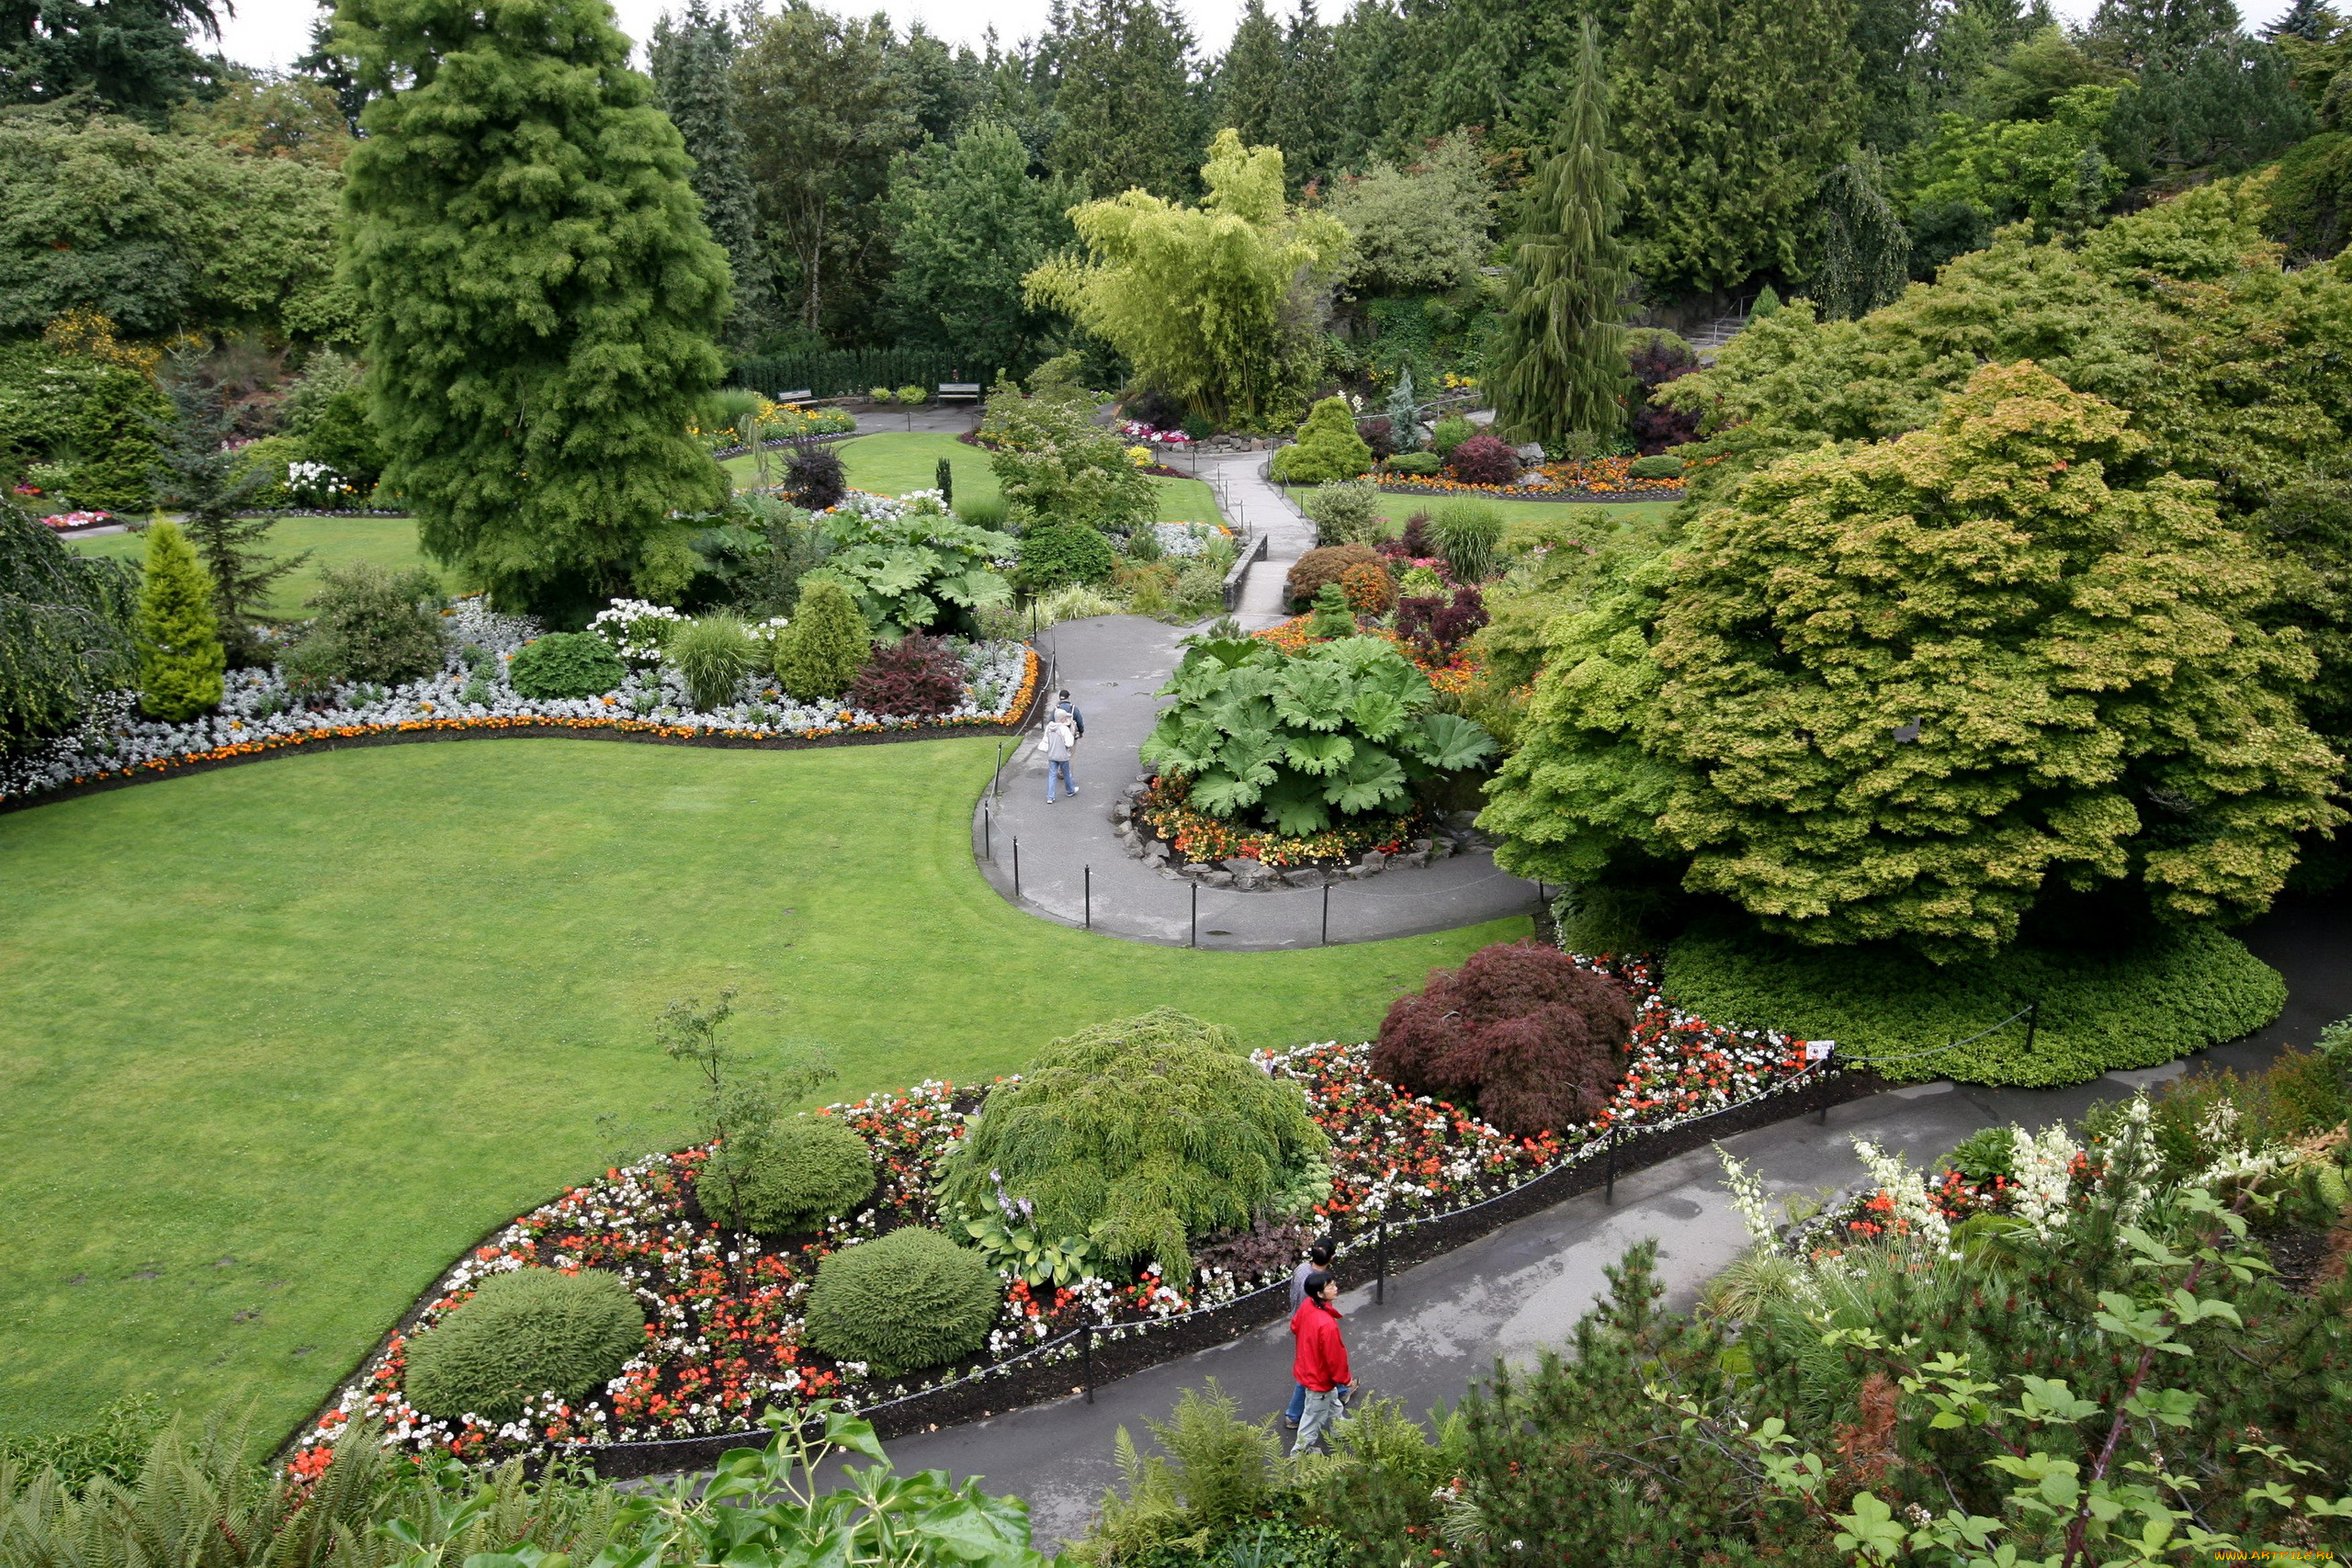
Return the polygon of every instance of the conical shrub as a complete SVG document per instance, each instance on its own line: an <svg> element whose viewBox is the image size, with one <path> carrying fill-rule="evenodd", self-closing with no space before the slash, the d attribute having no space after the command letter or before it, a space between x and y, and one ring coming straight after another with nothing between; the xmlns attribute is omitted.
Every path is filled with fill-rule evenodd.
<svg viewBox="0 0 2352 1568"><path fill-rule="evenodd" d="M186 721L216 706L221 698L226 658L213 605L211 586L185 535L175 524L157 523L150 529L137 621L141 709L149 716L172 722Z"/></svg>

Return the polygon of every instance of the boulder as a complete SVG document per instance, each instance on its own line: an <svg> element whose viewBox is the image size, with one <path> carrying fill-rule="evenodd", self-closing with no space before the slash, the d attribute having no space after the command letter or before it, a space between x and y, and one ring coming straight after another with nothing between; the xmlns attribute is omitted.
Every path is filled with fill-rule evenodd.
<svg viewBox="0 0 2352 1568"><path fill-rule="evenodd" d="M1541 465L1544 460L1544 452L1540 443L1528 443L1513 448L1514 454L1521 462L1531 466Z"/></svg>
<svg viewBox="0 0 2352 1568"><path fill-rule="evenodd" d="M1208 872L1204 880L1208 886L1217 888L1231 888L1235 884L1235 874L1229 871L1222 869L1213 869Z"/></svg>
<svg viewBox="0 0 2352 1568"><path fill-rule="evenodd" d="M1466 832L1474 829L1477 813L1469 809L1446 813L1442 820L1448 829L1459 832Z"/></svg>
<svg viewBox="0 0 2352 1568"><path fill-rule="evenodd" d="M1455 852L1455 846L1453 841L1442 838L1430 841L1427 856L1430 861L1439 861L1449 857Z"/></svg>
<svg viewBox="0 0 2352 1568"><path fill-rule="evenodd" d="M1222 862L1223 868L1236 875L1251 874L1263 872L1265 868L1261 863L1253 858L1231 858Z"/></svg>
<svg viewBox="0 0 2352 1568"><path fill-rule="evenodd" d="M1368 874L1378 872L1385 868L1387 857L1383 852L1373 850L1364 852L1358 863Z"/></svg>
<svg viewBox="0 0 2352 1568"><path fill-rule="evenodd" d="M1311 867L1294 868L1282 874L1282 880L1293 887L1306 888L1324 886L1327 881L1326 874L1320 867Z"/></svg>
<svg viewBox="0 0 2352 1568"><path fill-rule="evenodd" d="M1398 857L1403 864L1408 867L1418 869L1427 865L1430 858L1429 851L1416 850Z"/></svg>

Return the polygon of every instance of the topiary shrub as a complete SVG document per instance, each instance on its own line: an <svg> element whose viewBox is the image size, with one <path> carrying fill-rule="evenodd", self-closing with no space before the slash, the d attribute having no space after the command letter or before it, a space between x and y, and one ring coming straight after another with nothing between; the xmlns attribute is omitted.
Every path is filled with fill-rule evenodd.
<svg viewBox="0 0 2352 1568"><path fill-rule="evenodd" d="M1442 466L1449 460L1459 446L1477 434L1477 427L1461 414L1449 414L1437 422L1431 428L1429 446L1430 454L1436 457Z"/></svg>
<svg viewBox="0 0 2352 1568"><path fill-rule="evenodd" d="M1282 483L1317 484L1351 479L1372 468L1372 448L1356 432L1353 415L1344 397L1333 396L1316 403L1299 430L1295 444L1275 452L1269 467L1272 478Z"/></svg>
<svg viewBox="0 0 2352 1568"><path fill-rule="evenodd" d="M440 671L445 661L447 644L440 615L424 604L439 598L439 584L426 572L415 570L397 576L363 560L345 569L322 567L320 590L307 602L314 618L295 650L300 668L335 682L401 682Z"/></svg>
<svg viewBox="0 0 2352 1568"><path fill-rule="evenodd" d="M1308 1115L1302 1089L1260 1071L1232 1032L1163 1007L1134 1019L1100 1025L1054 1043L1018 1080L994 1089L964 1142L950 1157L940 1189L944 1212L990 1213L1004 1200L1030 1201L1036 1234L1049 1236L1094 1235L1100 1257L1114 1261L1151 1257L1168 1280L1182 1284L1192 1277L1189 1239L1215 1230L1247 1226L1329 1149L1329 1141Z"/></svg>
<svg viewBox="0 0 2352 1568"><path fill-rule="evenodd" d="M775 672L782 687L798 702L815 702L838 698L851 687L871 654L872 639L869 626L849 591L836 581L819 579L804 582L793 619L774 642Z"/></svg>
<svg viewBox="0 0 2352 1568"><path fill-rule="evenodd" d="M879 645L848 690L846 700L852 707L877 716L931 717L948 714L965 699L965 671L962 662L943 641L919 634L910 634L897 642Z"/></svg>
<svg viewBox="0 0 2352 1568"><path fill-rule="evenodd" d="M1117 560L1107 538L1095 527L1080 524L1051 524L1032 526L1020 539L1014 580L1026 592L1042 593L1074 582L1093 583L1109 577Z"/></svg>
<svg viewBox="0 0 2352 1568"><path fill-rule="evenodd" d="M1455 581L1467 584L1481 581L1494 570L1496 551L1506 531L1505 520L1498 509L1484 502L1453 502L1440 508L1428 525L1430 541L1444 559Z"/></svg>
<svg viewBox="0 0 2352 1568"><path fill-rule="evenodd" d="M1683 467L1682 459L1670 453L1661 453L1635 459L1628 468L1629 478L1654 479L1680 478Z"/></svg>
<svg viewBox="0 0 2352 1568"><path fill-rule="evenodd" d="M1356 543L1373 544L1385 533L1385 521L1380 512L1380 494L1373 484L1355 480L1322 484L1306 493L1301 507L1317 526L1317 544L1327 547Z"/></svg>
<svg viewBox="0 0 2352 1568"><path fill-rule="evenodd" d="M1285 594L1294 610L1312 603L1317 592L1325 585L1338 582L1348 569L1360 564L1380 562L1380 555L1369 546L1359 543L1321 547L1306 551L1294 563L1286 579Z"/></svg>
<svg viewBox="0 0 2352 1568"><path fill-rule="evenodd" d="M741 620L730 615L701 616L672 636L664 650L665 660L684 678L695 709L708 713L734 700L744 679L756 663L756 651Z"/></svg>
<svg viewBox="0 0 2352 1568"><path fill-rule="evenodd" d="M1514 450L1498 437L1482 434L1467 439L1453 450L1447 464L1456 479L1466 484L1503 486L1515 482L1521 472L1521 463Z"/></svg>
<svg viewBox="0 0 2352 1568"><path fill-rule="evenodd" d="M1384 565L1375 562L1352 565L1342 573L1339 585L1350 607L1360 614L1385 615L1395 604L1395 585Z"/></svg>
<svg viewBox="0 0 2352 1568"><path fill-rule="evenodd" d="M1482 1118L1508 1133L1523 1137L1596 1118L1623 1075L1634 1017L1632 1002L1618 981L1586 968L1555 947L1524 942L1489 946L1475 953L1456 972L1433 971L1423 992L1398 998L1389 1008L1370 1063L1375 1075L1414 1092L1475 1102Z"/></svg>
<svg viewBox="0 0 2352 1568"><path fill-rule="evenodd" d="M593 633L552 633L526 644L511 656L506 671L509 682L519 695L535 700L579 700L605 694L618 687L626 676L626 669L609 643Z"/></svg>
<svg viewBox="0 0 2352 1568"><path fill-rule="evenodd" d="M840 457L829 447L812 441L800 444L786 462L786 491L793 503L813 513L837 505L848 492L845 470Z"/></svg>
<svg viewBox="0 0 2352 1568"><path fill-rule="evenodd" d="M570 1274L549 1269L529 1268L486 1278L474 1293L407 1345L404 1392L412 1404L448 1421L469 1414L497 1425L521 1416L526 1400L547 1394L575 1403L611 1380L645 1344L645 1314L628 1282L613 1271L591 1269Z"/></svg>
<svg viewBox="0 0 2352 1568"><path fill-rule="evenodd" d="M1412 477L1434 477L1442 468L1442 459L1431 451L1396 455L1387 461L1386 468L1389 472Z"/></svg>
<svg viewBox="0 0 2352 1568"><path fill-rule="evenodd" d="M782 1122L752 1145L748 1156L736 1156L723 1144L695 1179L695 1195L707 1215L718 1224L768 1236L783 1235L813 1229L830 1217L848 1215L863 1205L876 1189L876 1172L871 1148L854 1130L831 1117L801 1115Z"/></svg>
<svg viewBox="0 0 2352 1568"><path fill-rule="evenodd" d="M959 1247L936 1230L904 1226L875 1240L835 1251L820 1262L808 1304L805 1331L809 1344L840 1360L862 1362L879 1376L893 1377L944 1363L977 1351L985 1342L1001 1302L1002 1280L978 1251Z"/></svg>

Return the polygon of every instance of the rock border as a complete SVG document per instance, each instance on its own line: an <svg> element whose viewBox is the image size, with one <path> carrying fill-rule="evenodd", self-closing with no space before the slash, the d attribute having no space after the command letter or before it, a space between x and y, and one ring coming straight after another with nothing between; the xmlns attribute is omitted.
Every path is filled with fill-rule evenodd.
<svg viewBox="0 0 2352 1568"><path fill-rule="evenodd" d="M1429 831L1408 841L1408 849L1393 854L1372 849L1347 862L1312 862L1299 866L1275 867L1252 858L1238 857L1213 862L1179 860L1172 844L1159 839L1136 815L1135 805L1151 784L1151 775L1141 775L1124 788L1108 811L1116 841L1126 854L1152 869L1216 889L1247 892L1300 890L1365 879L1393 869L1417 869L1460 854L1492 854L1494 844L1474 826L1476 813L1465 810L1444 813Z"/></svg>

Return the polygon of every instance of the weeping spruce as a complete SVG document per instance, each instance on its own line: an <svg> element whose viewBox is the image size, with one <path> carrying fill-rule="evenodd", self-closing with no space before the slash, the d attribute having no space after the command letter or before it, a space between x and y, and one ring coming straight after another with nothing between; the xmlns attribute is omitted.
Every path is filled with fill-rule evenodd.
<svg viewBox="0 0 2352 1568"><path fill-rule="evenodd" d="M1631 281L1625 249L1614 232L1624 187L1609 143L1607 94L1597 29L1589 18L1583 26L1574 90L1558 129L1555 151L1536 175L1514 247L1512 271L1498 350L1497 425L1508 440L1555 448L1577 432L1613 438L1625 419L1624 398L1630 382L1622 305Z"/></svg>

